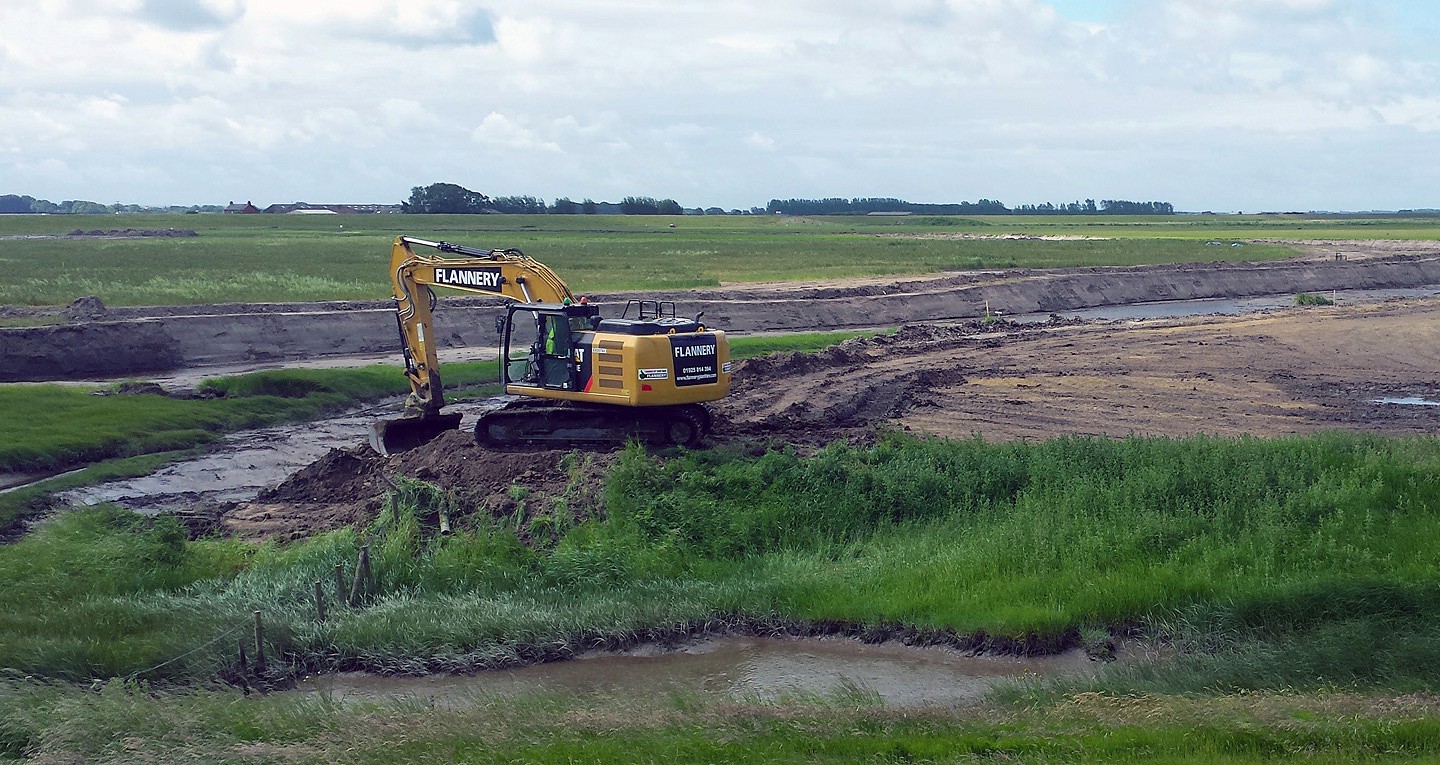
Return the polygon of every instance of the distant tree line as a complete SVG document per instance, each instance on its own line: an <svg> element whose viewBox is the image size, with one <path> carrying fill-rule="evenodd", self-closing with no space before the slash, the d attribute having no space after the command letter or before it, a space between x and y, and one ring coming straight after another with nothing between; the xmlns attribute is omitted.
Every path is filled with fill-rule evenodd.
<svg viewBox="0 0 1440 765"><path fill-rule="evenodd" d="M92 214L220 212L224 207L215 205L167 206L147 206L117 203L109 205L83 200L68 200L58 203L25 195L0 195L0 214Z"/></svg>
<svg viewBox="0 0 1440 765"><path fill-rule="evenodd" d="M582 214L615 213L630 215L680 215L686 212L674 199L657 199L650 197L627 196L618 204L598 203L588 198L579 203L565 197L557 198L552 205L547 205L545 201L532 196L504 196L492 197L452 183L436 183L431 185L413 187L409 199L402 203L402 212L420 214L470 214L491 213L514 214Z"/></svg>
<svg viewBox="0 0 1440 765"><path fill-rule="evenodd" d="M1122 215L1173 214L1173 205L1167 202L1135 202L1123 200L1103 200L1097 205L1094 199L1060 204L1050 203L1021 205L1012 209L998 201L983 198L973 203L966 201L945 204L913 203L893 198L825 198L821 199L771 199L765 211L774 214L799 215L860 215L874 213L904 213L936 215L1068 214L1111 214Z"/></svg>
<svg viewBox="0 0 1440 765"><path fill-rule="evenodd" d="M1170 215L1174 213L1173 205L1168 202L1153 201L1149 202L1137 202L1125 200L1101 200L1098 207L1094 199L1087 199L1082 202L1078 201L1061 204L1045 203L1034 205L1019 205L1012 211L1017 214L1062 214L1066 215L1081 214L1135 215Z"/></svg>
<svg viewBox="0 0 1440 765"><path fill-rule="evenodd" d="M1010 212L1001 202L982 198L974 203L963 201L958 203L944 204L913 203L893 198L824 198L820 199L771 199L765 210L772 214L801 215L859 215L885 212L942 215L973 214L1005 214Z"/></svg>
<svg viewBox="0 0 1440 765"><path fill-rule="evenodd" d="M934 215L1072 214L1129 215L1168 215L1174 212L1170 202L1138 202L1123 200L1092 200L1021 205L1011 208L998 201L987 199L942 204L914 203L894 198L772 199L765 208L734 209L727 211L718 207L686 209L673 199L657 199L647 196L626 196L620 203L598 202L588 198L578 202L564 196L549 203L530 195L491 197L450 182L413 187L409 199L401 203L403 213L430 214L479 214L483 213L584 215L605 214L645 215L747 215L770 214L803 215L860 215L872 213L904 213ZM224 208L218 205L199 205L159 207L117 203L109 205L85 200L69 200L58 203L25 195L0 195L0 214L80 214L221 212Z"/></svg>

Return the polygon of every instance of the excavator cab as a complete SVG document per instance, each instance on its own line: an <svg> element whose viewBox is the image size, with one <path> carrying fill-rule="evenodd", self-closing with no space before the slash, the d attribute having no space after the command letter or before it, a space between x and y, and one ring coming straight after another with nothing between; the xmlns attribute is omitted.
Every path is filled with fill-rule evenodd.
<svg viewBox="0 0 1440 765"><path fill-rule="evenodd" d="M502 367L502 384L566 391L580 390L579 375L588 333L593 333L592 324L598 322L598 308L588 305L562 304L513 304L506 307L506 312L497 323L501 331L501 357L506 360Z"/></svg>

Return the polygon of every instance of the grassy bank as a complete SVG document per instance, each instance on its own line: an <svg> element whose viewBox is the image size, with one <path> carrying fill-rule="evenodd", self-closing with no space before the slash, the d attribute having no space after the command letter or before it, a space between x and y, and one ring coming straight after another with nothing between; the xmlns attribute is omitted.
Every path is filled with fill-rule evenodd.
<svg viewBox="0 0 1440 765"><path fill-rule="evenodd" d="M608 518L579 521L583 508L546 507L541 545L521 546L514 519L470 516L457 534L441 537L421 521L450 499L415 483L370 533L375 580L366 607L342 608L322 624L313 615L313 582L330 583L337 563L352 571L361 536L347 530L284 548L208 539L189 543L171 527L97 510L65 515L36 536L0 550L2 665L27 673L75 680L122 675L182 679L234 672L234 641L221 638L245 627L254 609L266 612L282 668L367 667L392 671L462 670L564 656L583 647L688 633L714 626L856 625L854 629L908 629L936 639L962 639L983 631L997 645L1059 648L1135 625L1200 648L1201 664L1166 675L1169 690L1323 687L1436 688L1440 683L1440 629L1429 617L1440 605L1433 541L1440 533L1439 442L1331 435L1270 441L1068 439L1030 446L889 439L872 449L829 448L814 456L694 452L661 462L637 449L627 451L607 483Z"/></svg>
<svg viewBox="0 0 1440 765"><path fill-rule="evenodd" d="M0 685L0 760L27 755L54 762L186 762L407 763L765 763L950 762L978 760L1030 763L1260 763L1424 762L1440 756L1440 724L1433 699L1400 700L1336 694L1312 698L1270 693L1219 699L1078 694L1050 703L1019 709L885 711L854 695L772 704L673 697L666 699L537 697L525 699L479 698L464 708L434 708L415 701L345 706L319 697L278 696L243 698L236 693L200 691L155 697L141 689L113 683L98 694L55 687Z"/></svg>
<svg viewBox="0 0 1440 765"><path fill-rule="evenodd" d="M0 410L28 414L0 421L0 471L41 472L118 457L187 448L211 442L226 432L312 418L354 406L357 402L398 395L408 391L408 384L397 367L379 365L365 368L320 370L298 369L269 371L209 379L199 386L199 398L180 398L154 393L113 393L122 386L87 387L49 384L0 386ZM493 382L499 371L494 361L448 365L445 378L451 385L462 386Z"/></svg>
<svg viewBox="0 0 1440 765"><path fill-rule="evenodd" d="M578 293L627 289L658 291L760 281L833 279L988 268L1086 266L1271 259L1294 254L1289 247L1256 243L1238 247L1208 245L1252 238L1436 239L1440 234L1440 220L1433 218L1374 217L1220 216L1103 217L1087 216L915 217L910 218L733 216L269 216L176 215L130 216L101 221L80 216L6 216L0 219L0 236L48 236L56 238L0 239L0 259L10 276L0 287L0 304L38 305L65 304L83 295L96 295L109 305L177 304L383 298L389 295L387 267L390 242L401 233L482 247L518 247L556 269ZM74 239L63 236L76 227L192 228L199 236L178 238Z"/></svg>
<svg viewBox="0 0 1440 765"><path fill-rule="evenodd" d="M322 762L664 762L792 762L1000 757L1022 762L1413 762L1440 757L1434 692L1440 688L1440 578L1433 540L1440 536L1440 441L1331 434L1280 439L1064 439L1038 444L927 441L892 435L870 448L833 446L806 458L781 449L650 454L629 448L607 478L605 517L559 503L522 519L474 514L426 483L402 481L388 510L364 533L341 531L286 546L188 537L175 523L100 509L71 512L0 553L0 756L107 762L137 758ZM239 679L235 643L250 639L256 609L265 614L269 676L350 666L399 672L458 671L562 657L586 648L724 628L841 631L945 641L984 631L994 645L1058 647L1138 634L1167 644L1165 662L1120 665L1094 677L1015 687L978 711L893 711L863 692L769 703L688 697L483 699L457 710L404 702L357 705L290 695L250 698L193 685L216 677ZM336 603L333 569L352 573L360 545L370 544L373 578L353 607ZM439 536L432 517L442 506L456 518L457 532ZM316 619L313 583L321 581L330 614ZM520 521L529 521L529 547L518 540Z"/></svg>

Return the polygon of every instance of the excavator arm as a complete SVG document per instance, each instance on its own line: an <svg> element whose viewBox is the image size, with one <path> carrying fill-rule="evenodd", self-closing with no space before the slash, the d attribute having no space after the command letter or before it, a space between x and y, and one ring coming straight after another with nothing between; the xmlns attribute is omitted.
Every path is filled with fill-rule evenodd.
<svg viewBox="0 0 1440 765"><path fill-rule="evenodd" d="M377 424L371 433L371 445L382 454L431 439L438 433L458 427L460 414L441 414L444 399L432 319L435 297L432 287L442 287L468 293L494 296L522 303L561 302L574 298L566 283L548 267L515 249L483 250L400 235L393 241L390 270L406 376L412 388L405 407L419 411L419 417ZM426 248L458 258L419 252L415 248Z"/></svg>
<svg viewBox="0 0 1440 765"><path fill-rule="evenodd" d="M407 378L411 385L411 396L406 405L419 409L423 416L434 416L444 404L433 328L434 286L475 294L490 295L525 303L549 302L558 303L574 297L565 282L547 266L513 249L487 251L447 243L402 236L395 239L391 256L391 278ZM416 246L462 257L448 258L415 252Z"/></svg>

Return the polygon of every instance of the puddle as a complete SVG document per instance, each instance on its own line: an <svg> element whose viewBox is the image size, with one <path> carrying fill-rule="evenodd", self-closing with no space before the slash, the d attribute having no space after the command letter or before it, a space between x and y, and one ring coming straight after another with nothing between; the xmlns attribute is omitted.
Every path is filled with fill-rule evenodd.
<svg viewBox="0 0 1440 765"><path fill-rule="evenodd" d="M1239 298L1219 298L1152 302L1059 311L1052 312L1062 317L1095 320L1131 320L1198 316L1215 314L1234 315L1295 306L1295 295L1285 294ZM1417 288L1369 289L1326 291L1317 292L1341 305L1381 301L1396 298L1426 297L1440 294L1440 285ZM1022 323L1046 322L1052 313L1034 313L1003 317L1010 321Z"/></svg>
<svg viewBox="0 0 1440 765"><path fill-rule="evenodd" d="M1377 404L1396 405L1419 406L1440 406L1440 401L1435 401L1413 396L1411 397L1384 397L1377 399L1372 399L1371 403Z"/></svg>
<svg viewBox="0 0 1440 765"><path fill-rule="evenodd" d="M998 682L1015 679L1093 673L1101 667L1079 651L1048 657L967 656L951 649L865 644L849 639L794 639L728 637L705 640L675 653L651 648L619 655L607 654L510 670L492 671L466 676L385 677L361 673L342 673L309 679L296 688L298 693L327 695L337 701L378 701L410 699L442 706L467 706L481 699L539 693L562 693L635 696L680 693L725 698L773 700L789 697L829 697L858 694L877 697L888 706L964 705L977 703Z"/></svg>

